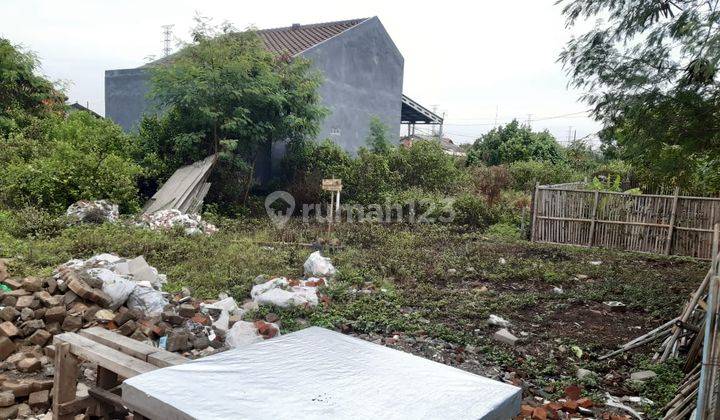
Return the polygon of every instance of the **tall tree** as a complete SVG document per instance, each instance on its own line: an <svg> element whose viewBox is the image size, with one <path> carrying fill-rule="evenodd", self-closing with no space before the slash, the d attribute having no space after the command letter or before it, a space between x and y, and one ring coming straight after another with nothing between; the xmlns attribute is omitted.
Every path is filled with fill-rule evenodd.
<svg viewBox="0 0 720 420"><path fill-rule="evenodd" d="M45 116L54 111L63 111L65 98L61 91L51 82L37 74L39 63L35 55L16 46L6 39L0 37L0 136L28 125L33 118Z"/></svg>
<svg viewBox="0 0 720 420"><path fill-rule="evenodd" d="M597 19L594 28L569 40L560 57L571 79L571 85L584 91L583 99L592 106L594 115L605 127L601 134L605 150L614 152L641 168L653 167L657 178L683 185L690 183L700 169L708 165L720 167L717 157L720 147L720 91L717 81L718 63L720 59L720 13L718 0L635 0L629 1L607 0L561 0L568 27L572 27L591 18Z"/></svg>
<svg viewBox="0 0 720 420"><path fill-rule="evenodd" d="M320 105L317 89L321 82L320 76L312 70L307 60L275 55L264 49L261 40L253 31L236 32L227 24L215 29L204 20L199 20L192 42L175 55L152 67L152 99L166 114L161 118L150 117L143 125L143 132L159 135L160 140L148 138L149 150L159 151L160 160L170 161L167 170L217 152L220 157L215 196L224 202L244 201L254 180L255 164L260 153L266 153L273 142L300 139L316 135L324 110ZM244 177L246 188L237 188Z"/></svg>

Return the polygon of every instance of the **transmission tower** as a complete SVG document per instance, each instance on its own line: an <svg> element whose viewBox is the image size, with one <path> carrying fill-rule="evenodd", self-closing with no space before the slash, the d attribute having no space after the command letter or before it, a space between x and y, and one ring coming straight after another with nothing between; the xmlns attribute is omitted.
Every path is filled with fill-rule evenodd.
<svg viewBox="0 0 720 420"><path fill-rule="evenodd" d="M164 56L168 56L171 52L172 28L173 30L174 25L163 25L162 28L163 28L164 38L164 46L163 50Z"/></svg>

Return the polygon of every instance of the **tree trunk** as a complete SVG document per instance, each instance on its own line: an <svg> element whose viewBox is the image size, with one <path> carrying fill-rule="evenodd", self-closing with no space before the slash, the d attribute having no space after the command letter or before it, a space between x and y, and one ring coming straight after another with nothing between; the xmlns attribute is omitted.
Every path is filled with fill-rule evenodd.
<svg viewBox="0 0 720 420"><path fill-rule="evenodd" d="M249 175L244 196L243 202L243 206L246 204L249 196L249 192L251 188L252 184L254 180L254 172L258 153L259 152L255 151L252 156L252 161Z"/></svg>

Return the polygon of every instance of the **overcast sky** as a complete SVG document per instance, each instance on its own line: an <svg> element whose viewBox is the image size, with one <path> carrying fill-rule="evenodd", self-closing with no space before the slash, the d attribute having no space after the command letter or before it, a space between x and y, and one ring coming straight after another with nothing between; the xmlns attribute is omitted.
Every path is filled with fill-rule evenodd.
<svg viewBox="0 0 720 420"><path fill-rule="evenodd" d="M583 113L588 107L579 101L579 92L568 90L567 80L556 58L570 36L555 0L407 1L403 0L323 1L306 0L232 1L145 0L97 1L3 0L0 4L0 35L37 53L42 62L42 72L49 78L66 82L70 101L77 101L100 113L104 114L104 70L142 66L149 56L162 57L163 40L162 25L173 24L175 37L187 39L196 11L219 22L227 20L239 28L267 28L373 16L378 16L405 58L404 93L429 108L446 113L445 132L459 143L472 141L498 123L508 123L513 117L526 122L530 117L534 129L548 129L561 141L566 141L571 133L579 138L595 133L600 127Z"/></svg>

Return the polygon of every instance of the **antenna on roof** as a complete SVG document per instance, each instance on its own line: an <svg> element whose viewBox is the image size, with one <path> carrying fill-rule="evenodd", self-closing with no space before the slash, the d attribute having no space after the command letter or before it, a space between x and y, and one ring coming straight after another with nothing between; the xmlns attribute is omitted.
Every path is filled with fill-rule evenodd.
<svg viewBox="0 0 720 420"><path fill-rule="evenodd" d="M164 40L164 46L163 50L164 56L168 56L171 52L171 48L172 30L174 26L175 25L163 25L162 28L163 28Z"/></svg>

